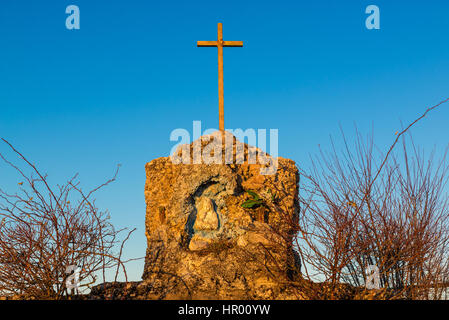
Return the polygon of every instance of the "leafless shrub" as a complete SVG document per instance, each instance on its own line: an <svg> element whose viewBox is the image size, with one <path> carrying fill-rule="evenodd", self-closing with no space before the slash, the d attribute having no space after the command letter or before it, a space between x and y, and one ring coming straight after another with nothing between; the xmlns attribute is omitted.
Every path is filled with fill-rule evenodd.
<svg viewBox="0 0 449 320"><path fill-rule="evenodd" d="M318 157L313 159L312 170L308 173L302 170L303 179L300 190L300 201L302 208L297 244L303 258L307 278L324 281L331 289L325 298L338 299L338 290L342 282L358 287L365 286L367 278L366 268L371 265L378 266L380 273L380 285L387 294L382 298L436 299L441 297L449 275L448 262L449 220L448 196L444 193L448 178L448 166L445 153L440 161L435 162L433 154L426 158L421 150L414 145L412 139L403 137L401 152L390 152L386 159L375 147L372 138L365 140L357 132L354 145L350 145L344 136L344 150L340 153L332 143L333 149L328 154L322 151Z"/></svg>
<svg viewBox="0 0 449 320"><path fill-rule="evenodd" d="M331 152L320 151L319 155L312 159L311 170L300 169L301 181L299 198L301 209L295 247L299 252L303 265L302 273L305 280L301 286L308 297L314 299L360 298L367 297L362 292L367 281L367 267L373 265L379 268L381 289L370 293L370 298L387 299L439 299L446 293L449 274L449 249L447 245L449 238L449 218L448 197L446 191L449 167L446 161L446 151L439 161L435 161L435 152L428 157L414 144L411 136L407 136L409 129L422 119L430 112L449 100L447 99L430 108L396 135L396 139L385 154L376 149L371 135L366 140L356 131L353 144L348 141L343 133L343 151L338 151L333 141ZM397 145L402 139L402 150L396 150ZM312 280L322 282L317 285Z"/></svg>
<svg viewBox="0 0 449 320"><path fill-rule="evenodd" d="M69 293L66 286L66 269L73 264L81 269L79 276L81 288L90 287L100 276L105 283L107 269L116 268L115 280L121 269L127 279L124 262L121 257L124 242L134 230L130 231L122 243L119 239L119 235L124 229L116 230L111 223L108 213L97 208L93 197L96 191L115 181L118 169L112 178L90 192L85 192L81 189L76 175L63 185L51 186L46 175L41 172L6 140L2 139L24 163L24 168L10 161L1 153L0 157L5 163L16 170L20 177L18 193L9 193L0 188L0 295L14 295L26 299L65 299ZM121 243L120 252L115 254L115 247Z"/></svg>

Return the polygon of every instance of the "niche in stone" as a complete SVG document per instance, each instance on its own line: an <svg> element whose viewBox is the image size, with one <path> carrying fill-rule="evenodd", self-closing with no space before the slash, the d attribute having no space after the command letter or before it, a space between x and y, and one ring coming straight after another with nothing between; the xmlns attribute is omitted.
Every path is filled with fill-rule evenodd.
<svg viewBox="0 0 449 320"><path fill-rule="evenodd" d="M224 198L227 194L225 186L215 181L208 181L199 187L192 196L191 201L193 210L189 215L186 227L189 240L189 250L196 251L206 249L211 242L217 239L222 227L222 218L220 210L224 205Z"/></svg>

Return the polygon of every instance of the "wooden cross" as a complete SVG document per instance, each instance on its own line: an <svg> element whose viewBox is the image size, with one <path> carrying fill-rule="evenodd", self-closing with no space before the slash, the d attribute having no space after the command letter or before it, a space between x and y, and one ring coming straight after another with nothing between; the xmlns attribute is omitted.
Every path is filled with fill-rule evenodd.
<svg viewBox="0 0 449 320"><path fill-rule="evenodd" d="M223 47L243 47L243 41L223 41L222 23L218 23L218 34L217 41L197 41L197 47L218 47L218 81L219 103L219 127L220 131L224 131L224 101L223 78Z"/></svg>

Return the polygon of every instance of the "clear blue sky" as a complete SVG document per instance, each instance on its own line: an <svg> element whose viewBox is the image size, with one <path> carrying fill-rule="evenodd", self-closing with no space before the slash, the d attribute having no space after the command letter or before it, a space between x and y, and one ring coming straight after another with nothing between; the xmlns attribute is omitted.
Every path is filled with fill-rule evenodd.
<svg viewBox="0 0 449 320"><path fill-rule="evenodd" d="M118 181L98 194L98 206L108 208L115 225L139 228L125 249L128 257L144 256L146 245L144 231L145 206L143 189L145 181L144 164L155 158L168 155L174 143L169 141L170 132L176 128L192 129L192 120L202 120L203 128L217 127L217 57L215 48L196 48L196 40L216 40L216 23L223 22L225 40L243 40L244 48L225 48L225 119L227 128L279 128L279 154L307 167L309 154L317 151L318 143L326 147L330 135L338 135L340 123L347 132L352 132L354 122L364 134L373 126L377 144L386 147L392 142L401 122L408 123L430 106L449 96L449 4L448 0L292 1L220 1L82 0L60 1L3 0L0 5L0 136L6 138L49 174L53 182L61 182L78 171L85 188L94 187L112 175L117 164L123 164ZM449 140L449 105L443 105L412 130L416 141L427 148L446 146ZM81 30L65 29L65 7L73 3L81 9ZM376 4L381 12L381 30L365 29L365 7ZM1 166L0 181L1 186L16 186L16 178ZM139 280L143 265L141 261L130 266L131 279Z"/></svg>

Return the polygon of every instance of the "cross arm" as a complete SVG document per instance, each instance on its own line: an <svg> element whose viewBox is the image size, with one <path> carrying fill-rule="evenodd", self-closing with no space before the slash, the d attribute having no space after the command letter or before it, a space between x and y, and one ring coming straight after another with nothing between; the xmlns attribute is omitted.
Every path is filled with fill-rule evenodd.
<svg viewBox="0 0 449 320"><path fill-rule="evenodd" d="M225 47L243 47L243 41L222 41L222 46ZM197 47L217 47L217 41L197 41Z"/></svg>
<svg viewBox="0 0 449 320"><path fill-rule="evenodd" d="M243 41L223 41L223 47L243 47Z"/></svg>
<svg viewBox="0 0 449 320"><path fill-rule="evenodd" d="M217 47L217 41L197 41L197 47Z"/></svg>

